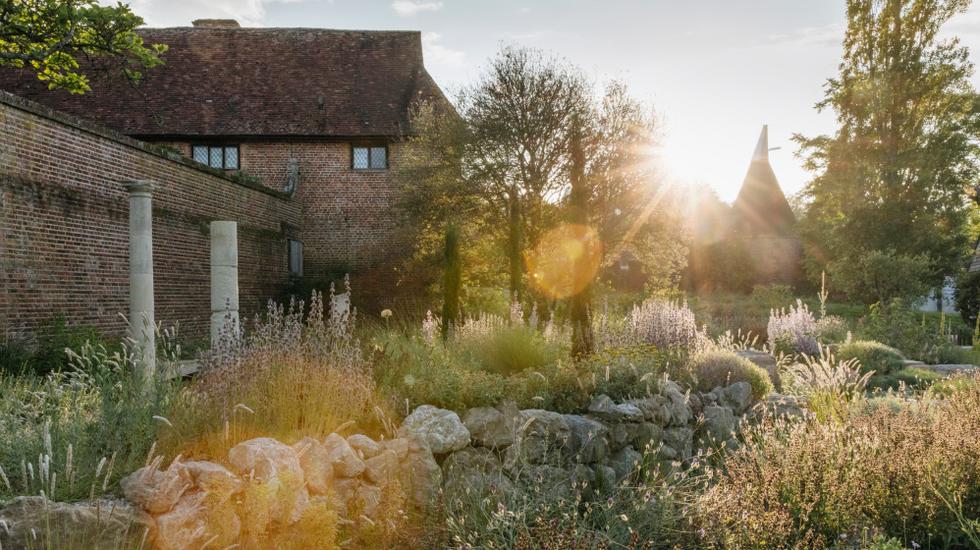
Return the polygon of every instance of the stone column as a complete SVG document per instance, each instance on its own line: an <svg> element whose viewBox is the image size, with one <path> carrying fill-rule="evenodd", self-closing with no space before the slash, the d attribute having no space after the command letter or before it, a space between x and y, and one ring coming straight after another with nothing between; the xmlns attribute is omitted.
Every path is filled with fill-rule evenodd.
<svg viewBox="0 0 980 550"><path fill-rule="evenodd" d="M216 349L223 340L237 340L239 332L238 248L237 243L237 221L213 221L210 225L211 247L211 335L212 349Z"/></svg>
<svg viewBox="0 0 980 550"><path fill-rule="evenodd" d="M129 193L129 267L130 285L129 336L136 343L138 364L149 383L155 371L155 333L152 222L152 194L155 184L149 180L138 180L124 184Z"/></svg>

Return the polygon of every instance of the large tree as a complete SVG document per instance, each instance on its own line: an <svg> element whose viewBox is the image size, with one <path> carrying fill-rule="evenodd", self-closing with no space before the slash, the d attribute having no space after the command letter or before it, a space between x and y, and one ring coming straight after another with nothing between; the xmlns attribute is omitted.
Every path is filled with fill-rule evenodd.
<svg viewBox="0 0 980 550"><path fill-rule="evenodd" d="M436 265L439 238L446 223L457 224L466 236L468 277L492 277L495 272L516 297L523 285L526 254L535 248L548 230L568 219L563 213L571 190L572 122L578 121L583 156L584 196L591 206L588 222L598 234L610 263L624 250L649 261L653 272L664 266L678 272L678 240L664 237L680 226L667 216L650 153L656 117L630 96L624 85L614 82L600 92L572 66L533 50L505 48L491 61L482 78L459 94L459 115L419 107L413 119L415 134L397 172L402 208L420 231L415 265Z"/></svg>
<svg viewBox="0 0 980 550"><path fill-rule="evenodd" d="M967 8L970 0L848 0L844 52L838 75L826 83L826 95L816 108L836 111L839 128L834 136L797 137L807 168L817 174L805 189L807 204L802 227L808 246L808 272L815 277L824 269L844 281L863 255L876 251L908 259L922 255L929 259L928 282L933 288L942 284L943 276L959 271L970 240L967 234L969 206L965 192L977 182L978 166L977 142L980 119L977 96L970 83L973 67L958 39L940 39L940 30L949 19Z"/></svg>
<svg viewBox="0 0 980 550"><path fill-rule="evenodd" d="M161 64L160 54L167 50L165 45L145 45L135 29L143 24L143 19L133 13L127 5L103 6L95 0L0 0L0 64L31 70L52 89L64 89L72 93L83 93L91 89L87 72L110 70L116 70L132 81L138 81L142 69ZM85 70L81 69L80 61L85 61Z"/></svg>

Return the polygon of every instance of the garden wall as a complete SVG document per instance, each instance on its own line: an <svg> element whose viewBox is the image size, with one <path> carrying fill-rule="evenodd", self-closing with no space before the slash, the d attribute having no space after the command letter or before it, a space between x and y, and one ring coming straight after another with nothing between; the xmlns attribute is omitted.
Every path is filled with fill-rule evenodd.
<svg viewBox="0 0 980 550"><path fill-rule="evenodd" d="M182 334L193 338L206 336L210 312L209 283L209 221L218 220L238 221L240 303L243 316L251 316L280 293L288 278L286 238L298 236L301 222L300 204L289 195L208 169L178 155L0 91L0 336L32 336L39 323L63 314L70 324L86 324L112 335L122 334L126 326L118 314L128 310L128 196L123 183L144 178L157 182L154 198L154 244L156 319L167 324L179 322Z"/></svg>

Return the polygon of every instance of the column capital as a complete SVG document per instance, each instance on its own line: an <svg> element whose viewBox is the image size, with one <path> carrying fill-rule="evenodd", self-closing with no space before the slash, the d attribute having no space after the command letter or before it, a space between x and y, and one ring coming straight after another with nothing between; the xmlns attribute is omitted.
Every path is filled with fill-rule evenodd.
<svg viewBox="0 0 980 550"><path fill-rule="evenodd" d="M130 181L124 182L124 186L128 192L132 194L139 193L145 193L150 194L157 186L156 182L152 180L134 180Z"/></svg>

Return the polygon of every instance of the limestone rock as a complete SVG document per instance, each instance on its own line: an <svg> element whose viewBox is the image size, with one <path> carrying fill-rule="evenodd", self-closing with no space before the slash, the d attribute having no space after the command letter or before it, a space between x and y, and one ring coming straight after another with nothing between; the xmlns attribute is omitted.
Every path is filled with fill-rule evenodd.
<svg viewBox="0 0 980 550"><path fill-rule="evenodd" d="M348 508L352 502L362 482L358 479L335 479L332 484L330 495L331 499L330 503L332 508L342 517L349 517Z"/></svg>
<svg viewBox="0 0 980 550"><path fill-rule="evenodd" d="M525 463L540 464L551 462L558 462L567 451L567 446L571 437L571 431L563 415L554 412L537 409L521 410L516 419L517 430L514 444L507 449L505 465L508 469L514 469Z"/></svg>
<svg viewBox="0 0 980 550"><path fill-rule="evenodd" d="M639 422L645 419L641 410L637 406L628 403L620 404L616 404L612 399L605 395L600 395L593 400L589 406L588 411L591 415L603 420L611 422Z"/></svg>
<svg viewBox="0 0 980 550"><path fill-rule="evenodd" d="M704 420L704 428L711 441L715 443L721 443L726 441L731 437L736 425L735 417L731 408L722 406L711 405L704 408L703 414Z"/></svg>
<svg viewBox="0 0 980 550"><path fill-rule="evenodd" d="M140 468L122 480L120 484L126 499L152 514L159 514L169 511L177 502L187 489L192 486L192 481L181 463L175 461L165 471L151 466Z"/></svg>
<svg viewBox="0 0 980 550"><path fill-rule="evenodd" d="M675 427L664 430L663 439L664 449L669 448L674 452L674 456L667 458L684 461L692 457L693 448L693 429L686 427Z"/></svg>
<svg viewBox="0 0 980 550"><path fill-rule="evenodd" d="M411 444L409 453L401 465L401 470L403 486L411 500L412 504L421 509L427 509L434 503L442 483L442 472L431 451L427 445L421 444Z"/></svg>
<svg viewBox="0 0 980 550"><path fill-rule="evenodd" d="M357 511L370 518L376 518L379 510L382 499L382 492L380 488L376 486L362 483L358 486L354 496L354 500Z"/></svg>
<svg viewBox="0 0 980 550"><path fill-rule="evenodd" d="M670 413L669 426L684 426L688 424L692 418L692 411L688 405L686 395L676 383L668 380L662 389L662 395L666 397L668 401L667 405Z"/></svg>
<svg viewBox="0 0 980 550"><path fill-rule="evenodd" d="M229 501L233 495L239 492L242 486L241 480L230 471L220 464L206 461L192 461L183 463L183 467L192 481L194 489L207 493L210 501L216 504L223 504Z"/></svg>
<svg viewBox="0 0 980 550"><path fill-rule="evenodd" d="M403 438L398 438L394 439L381 441L380 444L383 450L392 450L398 456L399 460L404 460L408 456L410 448L410 443L409 439Z"/></svg>
<svg viewBox="0 0 980 550"><path fill-rule="evenodd" d="M722 397L720 401L722 405L730 406L736 415L744 414L752 404L753 399L752 388L748 382L741 381L731 385L722 390Z"/></svg>
<svg viewBox="0 0 980 550"><path fill-rule="evenodd" d="M345 439L338 434L334 433L326 437L323 443L324 448L335 475L340 477L353 478L361 475L365 468L364 462Z"/></svg>
<svg viewBox="0 0 980 550"><path fill-rule="evenodd" d="M474 448L470 447L454 452L442 464L443 486L447 503L451 506L456 506L460 500L474 499L479 500L495 495L507 495L515 488L510 479L504 474L502 465L495 455L488 448Z"/></svg>
<svg viewBox="0 0 980 550"><path fill-rule="evenodd" d="M638 472L642 462L642 455L637 451L631 447L626 447L611 457L609 461L609 465L614 471L616 475L616 480L620 481L629 477Z"/></svg>
<svg viewBox="0 0 980 550"><path fill-rule="evenodd" d="M102 499L94 501L71 503L51 502L40 496L24 496L15 498L0 509L0 547L5 549L28 548L76 548L79 540L85 541L87 550L114 550L118 548L138 547L142 538L146 536L145 546L151 546L156 538L156 529L152 518L136 506L121 500ZM32 530L38 535L35 541Z"/></svg>
<svg viewBox="0 0 980 550"><path fill-rule="evenodd" d="M355 434L348 437L347 440L348 444L365 459L368 459L379 455L383 449L381 445L368 436L361 434Z"/></svg>
<svg viewBox="0 0 980 550"><path fill-rule="evenodd" d="M393 450L386 449L379 454L365 461L365 465L364 476L370 481L375 484L381 485L392 479L397 473L399 466L399 459L397 453Z"/></svg>
<svg viewBox="0 0 980 550"><path fill-rule="evenodd" d="M663 430L658 424L651 422L644 422L639 424L639 428L636 432L630 443L634 448L641 452L647 450L654 451L660 444L663 437Z"/></svg>
<svg viewBox="0 0 980 550"><path fill-rule="evenodd" d="M616 472L613 468L607 465L594 465L593 468L595 475L595 492L599 495L611 494L615 490L617 485Z"/></svg>
<svg viewBox="0 0 980 550"><path fill-rule="evenodd" d="M326 448L314 438L307 437L292 446L299 458L300 465L303 471L306 484L310 492L317 495L325 495L329 490L333 474L332 461Z"/></svg>
<svg viewBox="0 0 980 550"><path fill-rule="evenodd" d="M214 538L223 545L228 545L237 539L241 531L241 522L237 515L228 508L223 509L219 521L215 521L217 517L214 510L210 508L211 503L207 500L208 494L204 492L195 492L183 496L171 511L156 517L158 532L157 548L161 550L178 550L201 546L207 541Z"/></svg>
<svg viewBox="0 0 980 550"><path fill-rule="evenodd" d="M299 458L292 448L274 439L268 438L256 438L238 444L229 451L228 460L231 465L240 475L249 481L244 490L261 492L274 504L267 515L263 515L264 520L288 524L298 520L309 503L309 494L306 488L304 473ZM263 526L246 524L246 530L258 529Z"/></svg>
<svg viewBox="0 0 980 550"><path fill-rule="evenodd" d="M663 395L658 394L647 398L629 400L629 403L640 409L643 414L646 421L658 424L662 427L669 425L671 417L670 407L671 403L670 399Z"/></svg>
<svg viewBox="0 0 980 550"><path fill-rule="evenodd" d="M570 436L567 450L577 463L592 464L604 461L609 454L609 429L604 424L593 419L576 415L564 415L564 419L570 430Z"/></svg>
<svg viewBox="0 0 980 550"><path fill-rule="evenodd" d="M405 420L399 430L399 435L403 437L414 437L426 444L434 454L441 455L460 449L468 445L470 441L470 434L455 412L426 405L421 405L412 412Z"/></svg>
<svg viewBox="0 0 980 550"><path fill-rule="evenodd" d="M512 415L509 419L502 411L495 408L487 407L470 408L463 417L463 423L471 435L474 445L497 449L505 448L514 443L514 419Z"/></svg>

